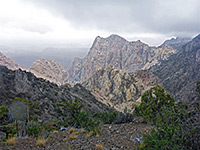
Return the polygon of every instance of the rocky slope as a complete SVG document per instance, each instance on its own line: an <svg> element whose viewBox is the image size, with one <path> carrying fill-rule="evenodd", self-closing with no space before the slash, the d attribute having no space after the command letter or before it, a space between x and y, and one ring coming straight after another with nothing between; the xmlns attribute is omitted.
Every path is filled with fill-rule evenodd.
<svg viewBox="0 0 200 150"><path fill-rule="evenodd" d="M167 45L163 45L163 46L158 48L154 47L151 47L146 44L142 43L141 41L129 42L123 38L117 35L112 35L107 38L105 38L97 37L94 42L87 56L82 59L76 58L71 66L69 70L69 74L70 82L73 84L77 82L81 82L86 80L93 75L96 71L100 69L105 68L109 65L113 66L118 69L123 69L127 71L128 72L132 72L141 69L146 69L153 65L158 63L161 60L166 59L171 55L177 52L178 51L174 49Z"/></svg>
<svg viewBox="0 0 200 150"><path fill-rule="evenodd" d="M32 64L29 70L31 72L36 76L42 78L46 79L47 80L57 84L58 85L62 85L66 83L68 79L68 74L66 70L58 63L54 60L42 59L40 59L38 60Z"/></svg>
<svg viewBox="0 0 200 150"><path fill-rule="evenodd" d="M75 131L70 134L69 131L56 131L50 134L49 137L44 145L38 146L37 146L35 138L20 138L16 139L16 144L14 145L7 145L4 143L0 141L0 149L5 150L11 149L14 150L48 150L52 149L57 150L93 150L97 149L95 145L102 145L102 147L106 150L130 150L137 149L139 146L141 142L141 135L145 133L145 134L148 133L151 128L151 126L141 122L135 121L130 123L122 124L116 124L108 125L110 124L102 125L101 127L99 135L97 136L94 135L86 138L87 133L89 132L84 132L83 133L81 129L76 129ZM75 133L77 137L73 139L69 137L71 136L69 135L74 135Z"/></svg>
<svg viewBox="0 0 200 150"><path fill-rule="evenodd" d="M14 61L7 57L3 54L0 52L0 65L5 66L12 70L16 70L20 68L23 69L20 65L16 64Z"/></svg>
<svg viewBox="0 0 200 150"><path fill-rule="evenodd" d="M113 107L119 111L124 112L124 111L129 112L133 110L132 105L137 103L143 92L147 90L158 82L158 79L148 72L144 70L137 71L134 73L129 73L124 70L120 70L110 66L106 68L108 69L102 69L96 72L94 75L84 82L82 84L86 89L90 90L95 97L100 101L105 104L111 107Z"/></svg>
<svg viewBox="0 0 200 150"><path fill-rule="evenodd" d="M40 78L36 78L32 73L19 70L14 71L10 70L3 66L0 66L0 105L6 105L9 109L14 101L15 97L26 99L30 102L34 104L36 103L38 106L34 112L39 118L39 120L44 120L63 119L63 117L57 110L56 103L60 103L66 101L78 99L79 103L84 104L87 111L94 112L100 112L112 109L108 107L95 99L95 98L90 92L80 85L75 85L72 89L67 86L58 86L45 80Z"/></svg>
<svg viewBox="0 0 200 150"><path fill-rule="evenodd" d="M152 71L154 75L158 76L160 78L160 82L165 89L171 94L175 97L176 101L180 101L191 102L197 101L197 96L195 91L196 87L196 81L200 81L200 35L199 35L193 39L185 45L183 46L182 50L178 53L172 56L167 60L162 62L161 65L157 65L152 67L149 71Z"/></svg>
<svg viewBox="0 0 200 150"><path fill-rule="evenodd" d="M166 44L170 46L175 49L180 50L181 50L183 46L187 43L193 39L189 38L185 38L177 37L175 38L174 38L167 40L163 43L163 45Z"/></svg>

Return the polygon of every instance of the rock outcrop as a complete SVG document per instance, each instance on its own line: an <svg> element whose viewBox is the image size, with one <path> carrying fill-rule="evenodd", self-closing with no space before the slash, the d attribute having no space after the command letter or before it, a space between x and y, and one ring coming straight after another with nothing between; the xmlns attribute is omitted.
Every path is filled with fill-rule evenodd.
<svg viewBox="0 0 200 150"><path fill-rule="evenodd" d="M200 35L199 35L193 39L185 45L183 46L182 50L178 53L170 57L169 58L168 60L164 61L159 65L157 65L151 68L150 71L152 71L154 75L158 76L160 78L160 82L165 89L174 97L176 101L182 101L190 103L198 100L197 95L195 91L196 87L196 82L200 80Z"/></svg>
<svg viewBox="0 0 200 150"><path fill-rule="evenodd" d="M146 44L145 44L140 41L129 42L123 38L117 35L112 35L107 38L102 38L98 36L95 40L87 56L82 59L80 59L76 58L71 66L69 70L69 75L70 83L74 84L77 82L82 82L86 80L93 75L97 71L100 69L106 69L109 65L114 67L118 69L123 69L127 71L128 72L133 72L137 70L144 69L146 69L155 64L159 63L161 60L166 59L171 55L178 52L169 46L163 46L158 48L154 47L151 47Z"/></svg>
<svg viewBox="0 0 200 150"><path fill-rule="evenodd" d="M134 104L138 103L143 92L147 90L158 82L158 79L148 72L144 70L137 71L134 73L129 73L124 70L120 70L110 66L106 68L108 69L102 69L96 72L94 75L84 82L82 84L86 89L90 90L93 95L100 101L105 104L111 107L113 107L117 110L123 112L129 112L134 109L132 108L133 104Z"/></svg>
<svg viewBox="0 0 200 150"><path fill-rule="evenodd" d="M24 69L22 67L15 62L9 58L5 56L5 55L0 52L0 65L5 66L12 70L16 70L20 68L20 69Z"/></svg>
<svg viewBox="0 0 200 150"><path fill-rule="evenodd" d="M40 59L33 63L29 70L31 72L36 76L42 78L46 79L47 80L57 84L58 85L62 85L66 83L67 83L68 78L68 74L66 70L58 63L54 60L42 59Z"/></svg>

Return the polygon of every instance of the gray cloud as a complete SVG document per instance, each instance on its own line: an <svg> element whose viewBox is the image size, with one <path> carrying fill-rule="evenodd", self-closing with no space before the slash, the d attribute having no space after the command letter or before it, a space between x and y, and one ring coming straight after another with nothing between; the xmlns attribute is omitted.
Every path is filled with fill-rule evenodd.
<svg viewBox="0 0 200 150"><path fill-rule="evenodd" d="M197 7L200 6L200 0L169 0L165 1L159 0L75 0L33 0L28 2L40 7L47 9L54 15L61 16L72 23L73 26L77 28L90 29L92 28L97 29L104 30L115 33L121 32L126 33L138 33L145 32L162 34L184 36L192 36L200 32L200 9Z"/></svg>

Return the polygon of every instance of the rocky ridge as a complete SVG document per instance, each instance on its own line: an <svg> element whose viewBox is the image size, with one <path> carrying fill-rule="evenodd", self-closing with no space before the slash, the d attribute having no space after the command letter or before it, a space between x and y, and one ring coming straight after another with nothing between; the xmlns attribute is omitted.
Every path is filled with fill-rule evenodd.
<svg viewBox="0 0 200 150"><path fill-rule="evenodd" d="M154 47L151 47L139 41L130 42L121 37L117 35L112 35L107 38L102 38L98 36L95 40L87 56L82 59L76 58L74 60L69 70L69 81L71 84L75 84L77 82L82 82L86 80L94 74L94 73L100 69L106 69L109 65L114 67L118 69L123 69L127 71L128 72L133 72L137 70L144 69L146 69L160 62L161 60L166 59L171 55L177 53L177 50L174 49L167 45L164 45L158 48Z"/></svg>
<svg viewBox="0 0 200 150"><path fill-rule="evenodd" d="M58 63L54 60L44 59L40 59L33 63L29 70L31 72L36 76L42 78L43 78L54 83L58 85L62 85L66 83L67 83L68 77L68 72Z"/></svg>
<svg viewBox="0 0 200 150"><path fill-rule="evenodd" d="M190 103L198 100L197 97L195 90L196 88L196 82L200 80L200 35L199 35L183 46L182 50L178 53L172 56L167 60L162 62L160 65L156 65L151 68L150 70L156 77L157 75L160 80L160 82L165 89L174 97L176 101L182 101Z"/></svg>
<svg viewBox="0 0 200 150"><path fill-rule="evenodd" d="M12 70L16 70L20 68L20 69L24 69L19 65L14 62L14 61L7 57L3 54L0 52L0 65L5 66Z"/></svg>
<svg viewBox="0 0 200 150"><path fill-rule="evenodd" d="M182 50L182 47L187 43L192 40L191 38L187 38L175 37L177 38L172 38L168 40L167 40L161 45L165 45L166 44L170 46L175 49L180 50Z"/></svg>

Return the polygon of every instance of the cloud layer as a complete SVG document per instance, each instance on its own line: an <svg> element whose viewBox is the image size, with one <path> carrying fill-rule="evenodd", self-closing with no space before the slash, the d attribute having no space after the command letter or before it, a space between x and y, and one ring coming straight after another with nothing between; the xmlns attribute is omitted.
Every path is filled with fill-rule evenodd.
<svg viewBox="0 0 200 150"><path fill-rule="evenodd" d="M0 43L4 40L14 40L23 39L21 41L30 40L62 42L82 42L91 43L96 35L104 36L108 36L113 33L118 34L130 40L140 39L145 42L152 45L160 45L164 39L175 36L187 36L192 37L199 33L200 33L200 9L198 8L200 5L200 0L119 0L27 0L0 0Z"/></svg>
<svg viewBox="0 0 200 150"><path fill-rule="evenodd" d="M40 7L46 8L50 11L55 15L61 16L72 23L76 28L92 28L109 31L110 32L116 32L139 33L143 32L169 34L173 34L190 36L199 32L200 30L200 10L199 8L200 4L200 0L168 0L164 1L158 0L108 0L96 0L98 1L90 0L66 0L42 0L32 0L33 3Z"/></svg>

